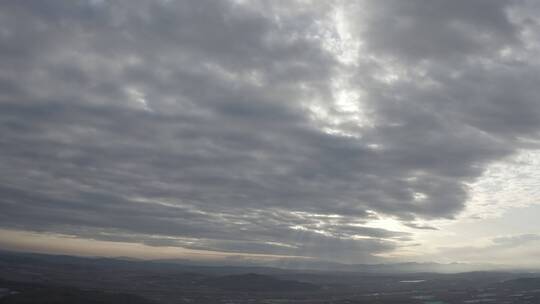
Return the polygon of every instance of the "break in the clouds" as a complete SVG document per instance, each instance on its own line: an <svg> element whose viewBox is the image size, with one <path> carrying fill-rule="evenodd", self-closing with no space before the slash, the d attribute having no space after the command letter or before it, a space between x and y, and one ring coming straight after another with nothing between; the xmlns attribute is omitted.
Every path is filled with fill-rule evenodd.
<svg viewBox="0 0 540 304"><path fill-rule="evenodd" d="M415 242L415 230L437 230L428 221L455 218L468 206L470 187L492 164L525 149L536 149L540 124L538 41L540 32L535 1L460 0L357 1L121 1L21 1L9 0L0 2L0 228L70 235L82 238L228 252L302 256L349 262L365 262ZM400 222L407 231L372 225L383 218Z"/></svg>

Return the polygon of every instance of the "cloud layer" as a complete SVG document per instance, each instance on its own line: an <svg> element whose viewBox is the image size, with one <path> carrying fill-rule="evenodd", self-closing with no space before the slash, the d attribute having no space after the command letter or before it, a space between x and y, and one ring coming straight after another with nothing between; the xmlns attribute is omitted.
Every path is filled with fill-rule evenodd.
<svg viewBox="0 0 540 304"><path fill-rule="evenodd" d="M0 227L65 234L86 238L232 252L305 256L351 262L374 261L373 255L390 251L414 239L411 233L371 227L370 221L391 216L409 227L426 228L415 221L456 217L468 201L468 184L476 180L488 165L519 150L535 148L540 124L538 45L534 4L523 1L369 1L350 3L239 1L5 1L0 4L0 209Z"/></svg>

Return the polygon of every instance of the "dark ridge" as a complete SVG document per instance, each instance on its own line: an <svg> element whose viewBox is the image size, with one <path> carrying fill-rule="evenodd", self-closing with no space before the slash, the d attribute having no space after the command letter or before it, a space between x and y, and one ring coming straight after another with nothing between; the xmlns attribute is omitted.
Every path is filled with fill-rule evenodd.
<svg viewBox="0 0 540 304"><path fill-rule="evenodd" d="M210 288L232 291L257 292L298 292L315 291L320 289L320 286L314 284L296 281L278 279L271 276L250 273L248 274L223 276L215 278L211 278L201 281L201 284Z"/></svg>
<svg viewBox="0 0 540 304"><path fill-rule="evenodd" d="M9 293L0 297L0 304L60 304L64 303L77 304L154 304L156 303L136 295L124 293L116 293L93 290L83 290L72 287L66 287L36 283L13 282L4 280L0 280L0 285L4 288L9 288Z"/></svg>
<svg viewBox="0 0 540 304"><path fill-rule="evenodd" d="M498 283L496 288L502 288L518 290L540 290L540 277L530 277L528 278L522 278L514 279Z"/></svg>

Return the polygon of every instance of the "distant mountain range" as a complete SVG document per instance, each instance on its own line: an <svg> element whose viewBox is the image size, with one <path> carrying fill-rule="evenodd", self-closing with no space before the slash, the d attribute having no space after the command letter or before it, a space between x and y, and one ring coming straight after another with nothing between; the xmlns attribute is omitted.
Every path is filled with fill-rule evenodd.
<svg viewBox="0 0 540 304"><path fill-rule="evenodd" d="M289 271L344 272L383 274L402 273L456 273L474 271L528 271L537 272L537 269L514 269L499 265L483 264L451 263L447 264L439 263L418 263L414 262L385 264L343 264L331 262L297 259L280 260L269 262L240 261L234 262L218 262L196 261L184 259L141 260L122 257L111 258L101 257L82 257L63 255L56 255L33 253L24 253L5 251L0 251L0 262L16 261L56 263L67 264L108 266L115 267L128 267L136 269L174 269L191 272L218 274L243 274L248 273L271 274L287 273Z"/></svg>
<svg viewBox="0 0 540 304"><path fill-rule="evenodd" d="M475 271L539 271L536 269L516 269L502 265L491 264L451 263L437 263L433 262L429 263L408 262L402 263L374 264L345 264L333 262L302 259L284 259L272 261L258 262L254 261L216 262L212 262L194 261L186 259L167 259L163 260L155 260L151 262L213 267L244 267L249 269L253 269L260 273L262 269L265 269L264 274L271 270L282 269L291 270L343 272L376 273L386 274L399 273L455 273Z"/></svg>

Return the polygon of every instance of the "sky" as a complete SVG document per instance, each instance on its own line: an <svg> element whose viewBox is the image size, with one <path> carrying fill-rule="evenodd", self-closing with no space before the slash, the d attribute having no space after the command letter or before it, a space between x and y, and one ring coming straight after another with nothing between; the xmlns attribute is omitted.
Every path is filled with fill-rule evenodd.
<svg viewBox="0 0 540 304"><path fill-rule="evenodd" d="M351 1L77 0L33 1L3 0L0 9L0 249L89 255L228 260L305 259L344 263L441 262L485 263L537 267L540 253L540 100L540 3L530 0L365 0Z"/></svg>

